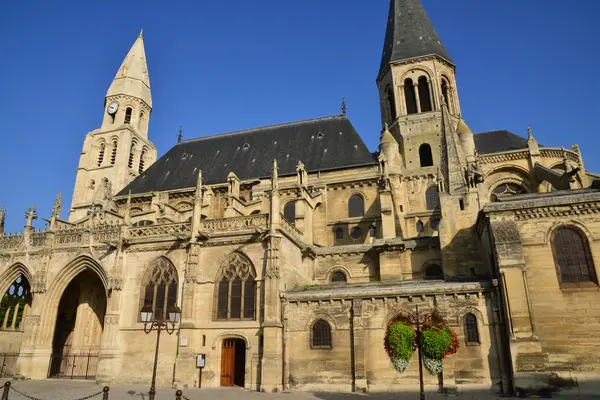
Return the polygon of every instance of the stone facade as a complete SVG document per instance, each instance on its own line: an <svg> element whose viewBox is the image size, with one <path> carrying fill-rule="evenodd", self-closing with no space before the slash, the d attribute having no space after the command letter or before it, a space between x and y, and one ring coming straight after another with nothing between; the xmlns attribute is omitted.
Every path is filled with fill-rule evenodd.
<svg viewBox="0 0 600 400"><path fill-rule="evenodd" d="M388 323L403 312L415 309L440 312L459 337L461 348L445 361L441 376L425 375L426 387L464 390L477 387L503 393L578 385L580 392L594 391L600 377L598 323L598 281L595 267L600 261L600 195L576 145L569 150L539 146L531 131L523 147L490 152L479 151L474 135L461 117L453 63L434 54L390 62L378 76L383 125L379 149L371 164L307 171L299 158L295 174L278 175L277 159L270 175L241 181L233 170L226 181L206 184L202 169L194 169L196 186L120 194L129 183L142 180L158 155L147 134L152 103L143 40L140 34L107 93L102 126L86 135L68 220L61 219L62 196L58 196L46 231L34 231L35 207L28 209L25 231L0 237L0 290L15 298L0 314L0 352L19 352L15 373L34 380L62 374L62 357L72 354L97 354L92 375L100 382L143 383L150 382L157 333L146 334L139 312L147 303L158 316L176 304L183 314L172 335L162 332L157 369L157 384L198 386L197 354L205 354L202 387L236 384L254 390L410 391L419 386L418 364L415 360L403 374L394 369L382 346ZM578 279L564 272L564 240L580 246ZM329 325L331 339L325 346L314 341L316 321ZM466 316L475 317L478 340L467 343ZM391 0L397 8L416 0Z"/></svg>

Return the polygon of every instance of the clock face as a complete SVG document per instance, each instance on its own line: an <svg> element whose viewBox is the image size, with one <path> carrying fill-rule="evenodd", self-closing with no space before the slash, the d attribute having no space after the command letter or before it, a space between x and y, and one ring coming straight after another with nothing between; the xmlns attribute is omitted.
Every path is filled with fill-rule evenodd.
<svg viewBox="0 0 600 400"><path fill-rule="evenodd" d="M110 103L107 109L107 112L112 115L113 114L118 110L119 104L119 103L115 101L111 103Z"/></svg>

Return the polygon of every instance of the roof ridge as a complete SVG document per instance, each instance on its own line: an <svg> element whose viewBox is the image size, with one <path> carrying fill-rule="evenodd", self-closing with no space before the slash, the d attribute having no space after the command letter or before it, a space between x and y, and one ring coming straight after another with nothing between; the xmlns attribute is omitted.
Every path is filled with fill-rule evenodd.
<svg viewBox="0 0 600 400"><path fill-rule="evenodd" d="M213 138L246 133L254 131L273 128L277 128L300 123L313 122L318 120L322 120L336 118L344 118L348 119L346 115L342 114L337 114L328 116L305 119L305 120L290 121L282 123L266 125L229 132L220 133L183 140L175 145L177 146L181 144L204 140Z"/></svg>

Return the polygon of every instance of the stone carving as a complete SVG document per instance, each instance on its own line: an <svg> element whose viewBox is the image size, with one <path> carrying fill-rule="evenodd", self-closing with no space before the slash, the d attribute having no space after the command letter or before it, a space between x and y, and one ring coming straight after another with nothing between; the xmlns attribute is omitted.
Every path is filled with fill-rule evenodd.
<svg viewBox="0 0 600 400"><path fill-rule="evenodd" d="M41 316L37 315L30 315L28 314L23 317L23 322L24 326L32 327L35 326L40 326Z"/></svg>
<svg viewBox="0 0 600 400"><path fill-rule="evenodd" d="M104 321L105 325L118 325L120 315L118 314L106 314Z"/></svg>
<svg viewBox="0 0 600 400"><path fill-rule="evenodd" d="M279 255L280 254L279 249L281 237L271 235L269 240L268 251L268 256L266 274L269 278L280 278L280 274Z"/></svg>
<svg viewBox="0 0 600 400"><path fill-rule="evenodd" d="M35 220L39 217L38 216L36 212L35 207L33 204L26 214L24 214L24 215L27 220L26 226L28 227L32 227L33 220Z"/></svg>
<svg viewBox="0 0 600 400"><path fill-rule="evenodd" d="M473 188L484 181L484 174L477 161L469 163L467 170L467 180L469 187Z"/></svg>
<svg viewBox="0 0 600 400"><path fill-rule="evenodd" d="M191 232L191 224L178 222L178 223L165 224L161 225L152 225L128 228L128 235L133 238L149 237L154 236L174 236L178 238L186 238L190 236Z"/></svg>
<svg viewBox="0 0 600 400"><path fill-rule="evenodd" d="M192 244L188 256L187 263L185 271L185 283L197 283L197 268L200 249L200 246Z"/></svg>
<svg viewBox="0 0 600 400"><path fill-rule="evenodd" d="M246 280L248 278L254 278L255 274L254 269L251 263L247 257L237 252L234 252L227 258L223 264L222 276L229 280L231 280L237 276L242 280Z"/></svg>
<svg viewBox="0 0 600 400"><path fill-rule="evenodd" d="M221 219L203 220L202 230L210 233L215 232L224 232L241 230L246 229L267 229L268 225L268 215L250 215L252 216L243 217L225 218Z"/></svg>
<svg viewBox="0 0 600 400"><path fill-rule="evenodd" d="M62 193L58 193L57 197L53 206L52 213L52 218L60 218L61 211L62 205Z"/></svg>
<svg viewBox="0 0 600 400"><path fill-rule="evenodd" d="M293 225L288 222L283 215L282 213L281 216L281 224L280 224L282 231L295 240L300 243L303 243L303 235L301 231Z"/></svg>
<svg viewBox="0 0 600 400"><path fill-rule="evenodd" d="M43 269L34 274L31 284L31 292L35 294L36 293L45 293L47 289L47 279L46 268L45 265Z"/></svg>

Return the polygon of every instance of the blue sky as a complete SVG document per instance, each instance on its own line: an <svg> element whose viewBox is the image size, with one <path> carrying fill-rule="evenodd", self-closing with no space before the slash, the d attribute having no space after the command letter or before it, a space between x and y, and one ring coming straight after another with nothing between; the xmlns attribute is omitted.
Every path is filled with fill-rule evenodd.
<svg viewBox="0 0 600 400"><path fill-rule="evenodd" d="M276 0L184 1L4 1L0 6L0 203L7 208L7 231L21 230L25 222L23 214L33 202L40 217L49 217L56 194L63 191L63 218L67 215L84 134L100 126L105 93L121 62L143 27L154 105L150 123L150 137L162 155L175 143L178 127L182 124L186 138L340 113L340 98L345 95L351 120L371 150L376 150L380 126L379 106L375 80L379 65L388 9L388 0L317 0L287 1ZM505 128L524 136L528 125L542 145L570 147L575 142L581 146L588 171L600 172L596 94L600 88L600 79L596 76L600 35L599 0L575 0L567 6L563 0L422 0L457 69L458 89L464 118L475 132Z"/></svg>

